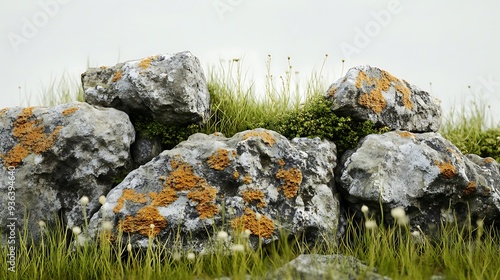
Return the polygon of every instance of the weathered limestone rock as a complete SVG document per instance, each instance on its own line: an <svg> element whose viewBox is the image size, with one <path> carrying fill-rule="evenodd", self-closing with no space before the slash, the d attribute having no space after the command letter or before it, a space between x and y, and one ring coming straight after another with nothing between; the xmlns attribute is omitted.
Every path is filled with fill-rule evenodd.
<svg viewBox="0 0 500 280"><path fill-rule="evenodd" d="M68 226L83 225L83 211L79 201L82 196L87 196L90 201L87 206L87 218L99 208L98 197L108 192L121 172L126 172L132 167L129 150L135 136L133 127L125 113L111 108L99 108L83 103L71 103L49 108L38 107L22 108L5 108L0 111L0 162L2 169L0 192L5 196L0 200L1 218L0 229L5 239L8 232L6 228L8 218L16 218L16 229L22 232L25 212L29 210L28 233L33 234L35 239L39 236L38 221L43 220L48 226L58 215L66 220ZM6 206L13 206L10 210Z"/></svg>
<svg viewBox="0 0 500 280"><path fill-rule="evenodd" d="M375 269L371 269L356 258L351 256L335 255L302 254L279 269L269 274L266 279L270 280L287 279L296 279L319 280L327 279L332 280L347 280L368 279L372 280L381 279L392 279L378 274L377 274Z"/></svg>
<svg viewBox="0 0 500 280"><path fill-rule="evenodd" d="M204 249L204 244L220 230L228 231L232 241L244 231L249 229L251 245L256 246L260 237L264 245L280 238L280 231L292 235L304 234L307 240L319 242L323 240L336 241L336 232L339 216L339 202L333 187L333 170L336 164L335 144L318 139L297 138L290 141L273 131L258 129L239 133L228 139L220 134L195 134L171 150L166 150L150 162L129 173L122 183L109 192L106 202L91 220L91 231L95 235L103 221L112 221L115 226L114 233L119 229L123 230L125 238L129 236L132 246L146 247L150 235L170 245L181 239L182 246L198 251Z"/></svg>
<svg viewBox="0 0 500 280"><path fill-rule="evenodd" d="M455 214L459 223L466 222L469 211L472 219L484 219L485 223L500 224L500 165L491 158L481 158L475 155L463 156L456 147L437 133L414 134L406 131L398 131L377 135L369 135L362 140L356 150L347 152L339 165L337 177L338 185L353 208L359 211L364 204L374 211L380 208L381 202L385 213L384 218L388 223L392 223L390 209L400 206L405 208L412 224L425 228L431 224L438 225L442 222L452 222Z"/></svg>
<svg viewBox="0 0 500 280"><path fill-rule="evenodd" d="M358 66L349 70L345 76L330 86L326 94L326 98L333 101L333 110L337 115L350 116L362 120L369 120L376 124L389 127L393 130L405 130L413 132L436 132L439 128L441 120L441 110L439 101L417 87L393 76L387 72L378 68L369 66Z"/></svg>
<svg viewBox="0 0 500 280"><path fill-rule="evenodd" d="M209 94L203 71L198 59L189 52L182 52L172 55L159 55L118 64L113 67L92 68L82 74L82 84L84 89L85 101L90 104L108 107L112 107L132 115L147 115L164 124L181 124L198 123L209 117Z"/></svg>

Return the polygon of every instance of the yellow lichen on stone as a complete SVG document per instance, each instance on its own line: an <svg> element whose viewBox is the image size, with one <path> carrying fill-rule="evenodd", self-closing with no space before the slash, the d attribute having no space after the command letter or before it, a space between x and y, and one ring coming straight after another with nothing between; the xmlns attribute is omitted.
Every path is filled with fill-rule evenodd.
<svg viewBox="0 0 500 280"><path fill-rule="evenodd" d="M235 179L239 179L240 174L239 173L239 172L235 170L233 173L234 180Z"/></svg>
<svg viewBox="0 0 500 280"><path fill-rule="evenodd" d="M337 89L336 87L330 87L332 88L328 89L327 94L328 97L334 97L335 93Z"/></svg>
<svg viewBox="0 0 500 280"><path fill-rule="evenodd" d="M242 216L238 217L231 221L231 226L234 231L238 232L242 232L247 229L254 235L266 238L270 238L274 232L275 226L274 222L271 219L264 215L260 215L258 220L256 216L256 213L249 208L245 208L245 212Z"/></svg>
<svg viewBox="0 0 500 280"><path fill-rule="evenodd" d="M157 56L152 56L147 58L146 58L140 61L138 65L140 67L144 70L145 69L149 68L153 59L157 58Z"/></svg>
<svg viewBox="0 0 500 280"><path fill-rule="evenodd" d="M141 193L136 193L134 189L124 189L121 196L118 200L117 203L113 209L114 213L118 213L124 206L125 201L130 201L138 203L146 203L147 201L146 195Z"/></svg>
<svg viewBox="0 0 500 280"><path fill-rule="evenodd" d="M0 117L2 117L6 114L5 113L9 111L9 108L4 108L0 110Z"/></svg>
<svg viewBox="0 0 500 280"><path fill-rule="evenodd" d="M276 142L276 141L270 133L263 131L260 132L256 131L250 131L243 136L243 140L246 140L251 137L260 137L264 143L268 144L269 146L273 146Z"/></svg>
<svg viewBox="0 0 500 280"><path fill-rule="evenodd" d="M63 111L62 110L62 115L66 116L73 113L79 109L76 107L71 107L73 108L69 108Z"/></svg>
<svg viewBox="0 0 500 280"><path fill-rule="evenodd" d="M445 162L434 161L435 163L438 167L440 169L441 175L448 179L449 179L453 178L456 174L456 170L451 161Z"/></svg>
<svg viewBox="0 0 500 280"><path fill-rule="evenodd" d="M492 159L494 158L488 157L484 159L484 163L488 164L493 162L496 160Z"/></svg>
<svg viewBox="0 0 500 280"><path fill-rule="evenodd" d="M99 68L103 70L108 68L106 67L108 66L100 66Z"/></svg>
<svg viewBox="0 0 500 280"><path fill-rule="evenodd" d="M151 205L154 206L166 206L176 201L178 198L177 192L172 188L170 187L166 187L161 190L160 193L152 192L149 193L149 197L151 198Z"/></svg>
<svg viewBox="0 0 500 280"><path fill-rule="evenodd" d="M166 228L167 223L165 218L161 215L156 207L147 205L141 208L134 217L132 216L128 216L119 224L119 228L124 232L131 233L138 233L145 236L153 237L157 235L162 229Z"/></svg>
<svg viewBox="0 0 500 280"><path fill-rule="evenodd" d="M279 159L278 162L279 165L283 167L285 164L284 160L283 159Z"/></svg>
<svg viewBox="0 0 500 280"><path fill-rule="evenodd" d="M362 71L359 72L357 77L355 86L359 89L365 84L375 87L370 92L360 95L357 103L366 108L370 109L377 114L381 113L386 106L386 101L383 95L383 92L387 92L393 85L397 93L401 94L402 98L403 106L408 109L413 109L413 104L410 99L411 95L411 91L401 80L382 70L380 78L370 78Z"/></svg>
<svg viewBox="0 0 500 280"><path fill-rule="evenodd" d="M252 182L252 178L251 178L250 174L247 173L244 178L243 181L244 184L250 184Z"/></svg>
<svg viewBox="0 0 500 280"><path fill-rule="evenodd" d="M449 147L448 146L447 150L454 155L457 160L462 161L462 160L459 154L453 149Z"/></svg>
<svg viewBox="0 0 500 280"><path fill-rule="evenodd" d="M15 145L12 149L8 151L6 155L0 155L4 162L4 166L13 166L15 167L21 164L24 159L31 153L40 154L50 149L53 145L62 126L57 126L51 134L45 134L45 127L42 123L42 119L38 118L30 120L33 116L33 107L28 108L23 108L14 123L13 136L19 140L19 143Z"/></svg>
<svg viewBox="0 0 500 280"><path fill-rule="evenodd" d="M415 135L413 133L406 131L399 131L396 133L402 137L409 138L411 138L409 137L415 138Z"/></svg>
<svg viewBox="0 0 500 280"><path fill-rule="evenodd" d="M287 170L281 169L276 173L276 178L281 179L285 181L283 185L282 186L283 191L286 198L290 199L296 196L298 192L300 184L301 184L302 180L302 174L300 170L296 168L291 168Z"/></svg>
<svg viewBox="0 0 500 280"><path fill-rule="evenodd" d="M244 190L242 193L242 197L244 201L248 204L252 204L253 202L257 202L257 208L261 208L266 206L266 203L264 199L265 197L264 193L262 191L253 189L247 189L249 190Z"/></svg>
<svg viewBox="0 0 500 280"><path fill-rule="evenodd" d="M173 199L173 192L175 193L179 191L188 191L187 198L194 202L199 203L196 207L198 213L201 219L210 218L219 213L220 209L217 205L213 203L216 199L217 191L215 187L209 185L205 179L195 175L193 169L193 167L186 163L175 160L171 160L171 165L173 169L170 173L168 177L164 178L165 181L163 185L164 189L172 189L168 191Z"/></svg>
<svg viewBox="0 0 500 280"><path fill-rule="evenodd" d="M119 70L119 71L115 73L112 79L112 82L116 82L121 79L122 75L122 70Z"/></svg>
<svg viewBox="0 0 500 280"><path fill-rule="evenodd" d="M228 155L230 155L228 151L224 149L218 149L216 153L215 153L209 157L208 158L207 162L210 167L216 170L223 170L229 165L231 160Z"/></svg>
<svg viewBox="0 0 500 280"><path fill-rule="evenodd" d="M470 181L467 186L464 190L464 195L469 196L467 195L471 195L474 192L476 191L476 183L474 181Z"/></svg>

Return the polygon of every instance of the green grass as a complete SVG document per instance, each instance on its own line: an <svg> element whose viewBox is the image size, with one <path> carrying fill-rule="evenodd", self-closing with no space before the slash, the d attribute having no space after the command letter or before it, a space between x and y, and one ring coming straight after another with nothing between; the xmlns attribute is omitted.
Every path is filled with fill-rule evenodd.
<svg viewBox="0 0 500 280"><path fill-rule="evenodd" d="M362 260L371 267L377 268L379 273L397 279L428 279L434 275L445 275L447 279L500 279L500 237L498 231L477 225L475 221L469 221L465 227L454 224L443 224L438 232L431 238L406 226L384 226L379 222L375 228L366 228L364 222L371 218L368 212L362 222L349 217L346 232L339 244L328 244L319 248L309 247L302 241L285 239L268 247L253 250L246 246L244 252L234 252L218 244L216 240L209 241L220 249L205 255L198 254L190 261L185 253L167 247L152 238L148 250L129 252L120 234L112 244L103 233L94 241L100 246L68 246L68 241L74 238L72 233L63 229L61 224L50 225L45 232L42 244L33 245L26 231L18 233L21 244L16 260L16 273L0 274L0 280L5 275L11 279L207 279L226 276L242 280L247 273L259 280L271 269L278 268L301 253L342 254L354 256ZM349 139L344 144L338 144L340 151L352 147L364 134L384 132L366 123L355 122L349 118L339 118L328 112L328 104L320 99L331 81L325 81L320 72L312 74L305 89L297 88L292 76L291 64L285 74L277 79L269 74L266 78L265 94L257 94L252 81L246 80L240 60L232 60L227 68L222 67L211 69L208 76L208 85L211 97L211 116L204 125L175 129L178 133L168 140L169 145L174 145L194 132L222 132L228 137L240 131L257 127L272 128L288 137L301 136L319 136L330 139L338 135ZM487 122L484 107L478 103L474 106L454 111L444 120L440 132L464 153L474 153L500 160L500 127ZM80 82L64 76L60 81L50 83L41 103L47 106L82 99ZM142 130L159 137L173 134L160 125L146 121L141 122ZM0 261L0 271L7 271L8 264ZM245 237L236 236L240 243L245 244ZM8 247L1 247L4 257L8 252Z"/></svg>

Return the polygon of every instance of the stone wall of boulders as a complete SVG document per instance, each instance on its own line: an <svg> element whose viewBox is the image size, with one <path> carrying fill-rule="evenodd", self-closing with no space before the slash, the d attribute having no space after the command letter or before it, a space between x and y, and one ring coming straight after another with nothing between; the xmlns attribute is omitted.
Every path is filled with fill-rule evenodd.
<svg viewBox="0 0 500 280"><path fill-rule="evenodd" d="M195 134L172 149L162 151L158 142L138 137L130 120L135 116L147 116L165 125L182 125L205 122L210 116L210 96L200 62L189 51L173 55L160 55L107 67L89 69L82 77L86 103L65 104L49 108L5 108L0 111L0 160L4 174L13 169L12 176L1 176L0 194L15 193L15 197L6 196L0 201L2 242L8 239L7 218L13 218L19 231L23 228L25 211L30 212L26 224L36 241L40 231L37 223L41 220L51 223L61 218L67 226L83 225L83 210L90 221L90 234L96 235L103 221L113 222L115 235L118 228L126 233L134 247L144 247L151 235L169 244L181 238L184 246L201 251L216 229L229 231L230 235L249 234L252 246L269 243L286 235L303 236L310 242L335 242L342 233L345 220L341 215L346 211L360 213L362 205L367 205L376 213L381 207L390 225L390 209L403 207L408 215L411 227L419 226L424 232L429 226L456 219L460 222L466 221L469 213L472 219L484 219L486 224L500 224L500 165L495 160L471 154L465 155L437 132L441 121L440 102L417 87L378 68L366 66L352 68L328 89L324 97L333 103L332 110L338 115L369 121L391 128L389 133L369 135L361 140L356 148L337 156L336 144L328 140L302 138L288 139L273 131L259 128L241 132L229 138L217 133L211 135ZM82 196L87 196L90 202L83 207L79 201ZM107 196L102 206L98 199L101 195ZM15 211L8 210L14 201Z"/></svg>

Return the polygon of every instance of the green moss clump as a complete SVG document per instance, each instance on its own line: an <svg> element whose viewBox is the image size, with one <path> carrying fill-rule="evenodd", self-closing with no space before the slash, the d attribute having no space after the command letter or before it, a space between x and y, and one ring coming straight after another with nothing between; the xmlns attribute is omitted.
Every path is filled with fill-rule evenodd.
<svg viewBox="0 0 500 280"><path fill-rule="evenodd" d="M200 125L193 124L185 126L173 125L165 125L157 121L150 117L144 116L135 116L132 120L134 126L137 133L144 137L152 139L160 139L162 144L162 149L171 149L181 142L186 140L191 135L202 131Z"/></svg>
<svg viewBox="0 0 500 280"><path fill-rule="evenodd" d="M500 162L500 129L490 129L485 131L480 134L480 144L479 155L482 157L490 157L494 158L498 162Z"/></svg>
<svg viewBox="0 0 500 280"><path fill-rule="evenodd" d="M312 100L301 110L293 111L279 118L273 123L269 124L270 129L274 130L288 138L299 137L319 137L323 139L327 139L335 143L337 147L337 151L339 155L343 154L346 150L353 149L358 145L360 139L369 134L381 134L390 130L386 127L376 127L371 121L359 121L355 120L350 117L340 117L333 113L331 109L332 103L320 95Z"/></svg>

